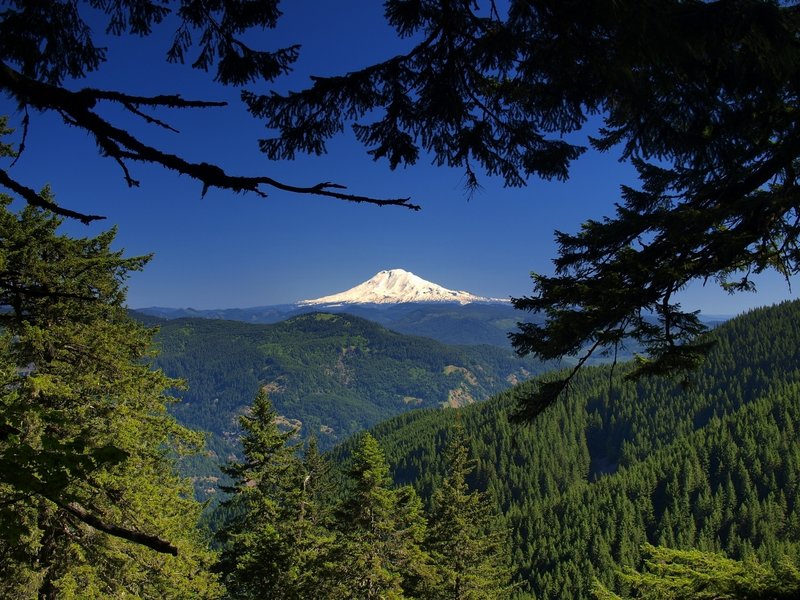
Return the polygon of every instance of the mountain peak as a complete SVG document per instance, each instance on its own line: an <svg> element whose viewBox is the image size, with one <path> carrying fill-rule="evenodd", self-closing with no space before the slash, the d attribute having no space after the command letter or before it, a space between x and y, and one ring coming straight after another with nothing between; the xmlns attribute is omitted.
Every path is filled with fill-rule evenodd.
<svg viewBox="0 0 800 600"><path fill-rule="evenodd" d="M464 304L475 302L496 302L501 300L476 296L467 292L450 290L439 285L423 279L412 273L403 269L396 268L381 271L368 280L344 292L315 299L301 301L299 305L364 304L379 304L421 302L450 302Z"/></svg>

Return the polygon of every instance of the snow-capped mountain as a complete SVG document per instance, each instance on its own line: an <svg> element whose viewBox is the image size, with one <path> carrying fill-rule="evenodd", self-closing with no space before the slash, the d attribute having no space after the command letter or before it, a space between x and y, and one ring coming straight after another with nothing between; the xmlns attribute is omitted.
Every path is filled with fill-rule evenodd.
<svg viewBox="0 0 800 600"><path fill-rule="evenodd" d="M502 300L477 296L467 292L450 290L415 275L402 269L382 270L368 280L346 291L336 294L299 302L300 306L319 305L365 304L386 304L432 302L446 302L464 304L480 302L506 302Z"/></svg>

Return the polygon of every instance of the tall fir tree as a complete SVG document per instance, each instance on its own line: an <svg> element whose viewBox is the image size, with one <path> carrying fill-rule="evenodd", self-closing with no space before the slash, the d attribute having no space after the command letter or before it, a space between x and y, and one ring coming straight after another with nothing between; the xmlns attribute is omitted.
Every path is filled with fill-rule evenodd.
<svg viewBox="0 0 800 600"><path fill-rule="evenodd" d="M423 597L430 585L432 575L429 558L420 546L425 536L426 525L420 500L411 487L393 490L387 462L377 441L369 434L365 434L353 456L348 475L351 483L337 514L338 537L335 558L338 574L328 597L370 600L377 599L394 600L402 598Z"/></svg>
<svg viewBox="0 0 800 600"><path fill-rule="evenodd" d="M299 595L303 598L321 597L322 590L328 589L329 583L335 576L336 567L330 560L334 547L335 536L331 528L334 497L337 491L333 481L330 465L326 459L319 451L316 437L312 436L307 442L302 463L302 477L297 516L293 527L294 537L293 542L298 564L298 574L296 584Z"/></svg>
<svg viewBox="0 0 800 600"><path fill-rule="evenodd" d="M153 333L130 319L124 306L126 274L142 268L148 257L128 258L110 249L116 232L110 231L93 238L71 238L57 233L61 221L46 210L29 206L18 215L9 211L10 197L0 196L0 341L0 596L12 598L162 598L215 597L222 591L206 570L212 559L196 529L199 506L192 498L191 485L174 474L172 457L199 447L202 439L177 424L165 411L175 382L148 367ZM41 196L44 204L52 200L46 189Z"/></svg>
<svg viewBox="0 0 800 600"><path fill-rule="evenodd" d="M233 495L225 504L233 517L219 534L224 544L219 564L230 598L299 598L296 582L300 576L296 554L294 524L301 506L302 467L296 452L296 445L292 443L297 430L281 431L276 422L277 415L265 391L260 389L249 412L240 417L240 424L244 432L241 440L244 462L234 463L224 469L235 482L228 490Z"/></svg>
<svg viewBox="0 0 800 600"><path fill-rule="evenodd" d="M509 539L485 494L478 491L469 491L467 478L474 468L469 458L464 426L458 419L450 432L445 455L447 472L440 487L434 491L433 507L426 545L434 561L437 578L435 598L443 600L486 600L508 597L513 589Z"/></svg>

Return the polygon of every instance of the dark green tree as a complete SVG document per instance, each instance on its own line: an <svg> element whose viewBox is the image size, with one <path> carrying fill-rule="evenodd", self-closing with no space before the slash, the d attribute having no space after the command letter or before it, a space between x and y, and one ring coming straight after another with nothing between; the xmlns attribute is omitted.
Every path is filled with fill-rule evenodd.
<svg viewBox="0 0 800 600"><path fill-rule="evenodd" d="M239 417L243 433L241 440L244 462L230 464L224 469L236 483L228 490L233 495L224 503L234 517L219 534L224 543L218 568L222 572L229 595L233 598L298 598L297 581L301 574L298 569L298 551L295 525L305 507L302 487L304 478L301 464L293 440L296 430L281 431L276 422L277 416L265 391L260 389L249 412Z"/></svg>
<svg viewBox="0 0 800 600"><path fill-rule="evenodd" d="M0 379L0 596L21 598L182 597L215 597L221 591L206 571L212 559L195 529L200 507L192 498L190 483L175 476L172 457L200 448L201 438L178 425L166 412L169 389L177 383L149 367L153 332L131 320L123 306L127 273L141 269L148 257L126 258L111 249L114 230L94 238L74 239L56 233L61 219L30 205L17 215L8 210L11 199L2 195L0 205ZM47 190L40 195L44 204L53 201Z"/></svg>
<svg viewBox="0 0 800 600"><path fill-rule="evenodd" d="M332 527L334 500L337 489L332 478L331 468L326 458L319 453L316 437L312 436L307 443L302 462L302 478L299 500L298 512L292 528L294 538L292 544L297 557L297 572L296 585L300 598L320 597L321 591L329 588L331 580L335 578L336 565L331 562L331 556L334 551L335 536Z"/></svg>
<svg viewBox="0 0 800 600"><path fill-rule="evenodd" d="M359 599L394 599L420 597L429 586L430 576L429 556L420 548L425 535L426 523L419 498L410 487L392 489L388 466L378 442L369 434L365 434L353 456L348 473L351 485L337 514L337 527L339 531L334 558L338 576L328 595L320 597Z"/></svg>
<svg viewBox="0 0 800 600"><path fill-rule="evenodd" d="M433 494L433 511L430 518L426 549L430 552L437 576L435 597L444 600L487 600L509 596L512 589L509 539L485 494L475 491L470 492L466 479L474 467L468 456L464 426L458 420L450 432L445 453L446 473L441 485Z"/></svg>
<svg viewBox="0 0 800 600"><path fill-rule="evenodd" d="M442 444L457 417L464 423L475 468L468 480L473 487L485 490L511 536L511 554L516 578L530 597L587 599L595 577L617 593L628 593L615 579L617 569L642 568L643 543L723 553L730 558L776 566L784 556L797 558L800 535L800 454L797 442L800 419L798 368L800 357L800 302L794 301L749 312L718 327L714 333L718 341L690 390L662 377L625 383L622 379L630 365L616 367L613 391L609 394L610 366L588 368L575 377L568 399L540 416L530 427L516 428L507 421L519 394L527 394L536 382L527 382L488 401L453 411L417 411L393 418L374 428L396 480L413 484L423 498L430 499L447 469ZM352 452L354 441L333 453Z"/></svg>

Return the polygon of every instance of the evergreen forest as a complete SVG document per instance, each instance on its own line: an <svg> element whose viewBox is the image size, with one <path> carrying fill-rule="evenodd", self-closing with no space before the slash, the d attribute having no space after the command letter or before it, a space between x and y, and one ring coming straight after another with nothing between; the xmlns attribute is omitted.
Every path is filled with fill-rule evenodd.
<svg viewBox="0 0 800 600"><path fill-rule="evenodd" d="M196 599L341 600L676 600L800 599L800 300L759 308L711 329L681 298L695 284L714 283L729 293L752 292L765 272L791 283L800 272L800 1L796 0L488 0L384 0L385 38L351 64L338 61L347 41L333 22L324 27L338 45L311 73L286 81L301 60L308 15L282 32L280 0L3 0L0 14L0 314L0 598L12 600ZM480 190L485 177L517 189L535 179L566 181L583 154L616 158L631 172L612 199L590 188L580 192L582 225L555 231L551 265L534 262L529 295L511 299L521 318L483 308L467 313L395 313L398 333L368 313L234 313L269 324L131 314L126 285L153 258L120 251L116 228L96 229L97 222L126 215L171 240L180 226L205 241L225 225L201 230L167 193L153 214L116 212L117 193L61 128L79 133L130 189L167 172L195 183L200 194L306 200L301 228L325 214L312 200L412 214L423 208L394 178L336 174L336 167L293 171L287 161L332 151L345 135L392 170L422 162L460 172L467 195ZM230 110L222 91L240 99L266 165L241 171L234 128L214 139L215 110ZM536 229L507 205L494 233L519 242L513 255L536 253ZM418 222L414 229L375 228L405 256L424 230L443 248L440 237ZM128 63L107 62L132 39L166 47ZM155 60L213 80L214 89L181 77L159 78ZM60 200L44 182L65 173L68 191ZM227 223L242 223L251 215L225 204ZM463 235L452 249L466 263L471 239ZM257 241L289 252L260 226ZM419 180L413 188L439 194L439 183ZM376 222L348 216L361 234ZM470 336L464 323L489 320ZM290 222L271 212L275 228Z"/></svg>
<svg viewBox="0 0 800 600"><path fill-rule="evenodd" d="M226 457L219 503L203 512L188 479L177 472L181 460L204 454L203 439L168 411L183 383L154 368L156 331L133 319L124 307L124 280L148 261L110 250L115 231L93 238L71 238L58 233L59 217L29 206L18 213L3 211L2 264L9 287L3 302L3 421L0 428L0 593L7 598L487 598L793 598L800 592L798 487L800 483L798 376L800 301L755 310L717 327L702 341L712 347L707 364L690 379L628 378L633 363L585 368L572 378L565 401L546 409L532 424L511 423L510 416L541 383L561 376L557 370L519 384L485 401L462 406L407 410L323 454L316 431L300 435L301 422L285 418L271 403L269 381L260 381L250 404L238 411L239 450ZM195 329L240 326L258 344L290 335L296 359L306 351L322 364L348 347L356 354L386 354L403 366L402 358L428 356L431 378L449 362L474 360L484 347L442 357L440 344L393 334L360 318L313 313L263 331L223 321L171 321L186 341ZM241 338L229 347L251 349Z"/></svg>
<svg viewBox="0 0 800 600"><path fill-rule="evenodd" d="M770 565L797 560L800 535L800 507L797 502L800 471L799 429L800 302L787 303L753 311L716 328L710 338L714 343L707 365L687 383L656 378L630 382L624 378L631 364L587 368L572 381L567 398L524 427L509 423L509 415L536 384L524 383L484 403L455 411L422 411L399 416L372 429L387 455L396 482L413 485L423 499L433 497L445 468L441 452L449 429L456 420L463 422L476 467L467 482L491 497L512 537L513 564L524 588L537 598L590 598L595 582L628 591L622 568L640 568L647 554L647 544L674 549L720 552L734 560L758 560ZM348 444L336 451L344 457Z"/></svg>
<svg viewBox="0 0 800 600"><path fill-rule="evenodd" d="M459 406L484 399L545 369L533 358L520 359L511 350L488 346L448 346L427 338L399 334L364 319L346 314L309 313L272 325L195 318L164 321L142 320L160 325L156 340L160 352L153 363L169 375L189 382L189 388L179 392L182 402L173 409L183 423L230 440L238 437L237 417L251 403L260 387L265 386L279 414L300 427L303 438L315 433L325 450L352 434L400 412L421 407Z"/></svg>

